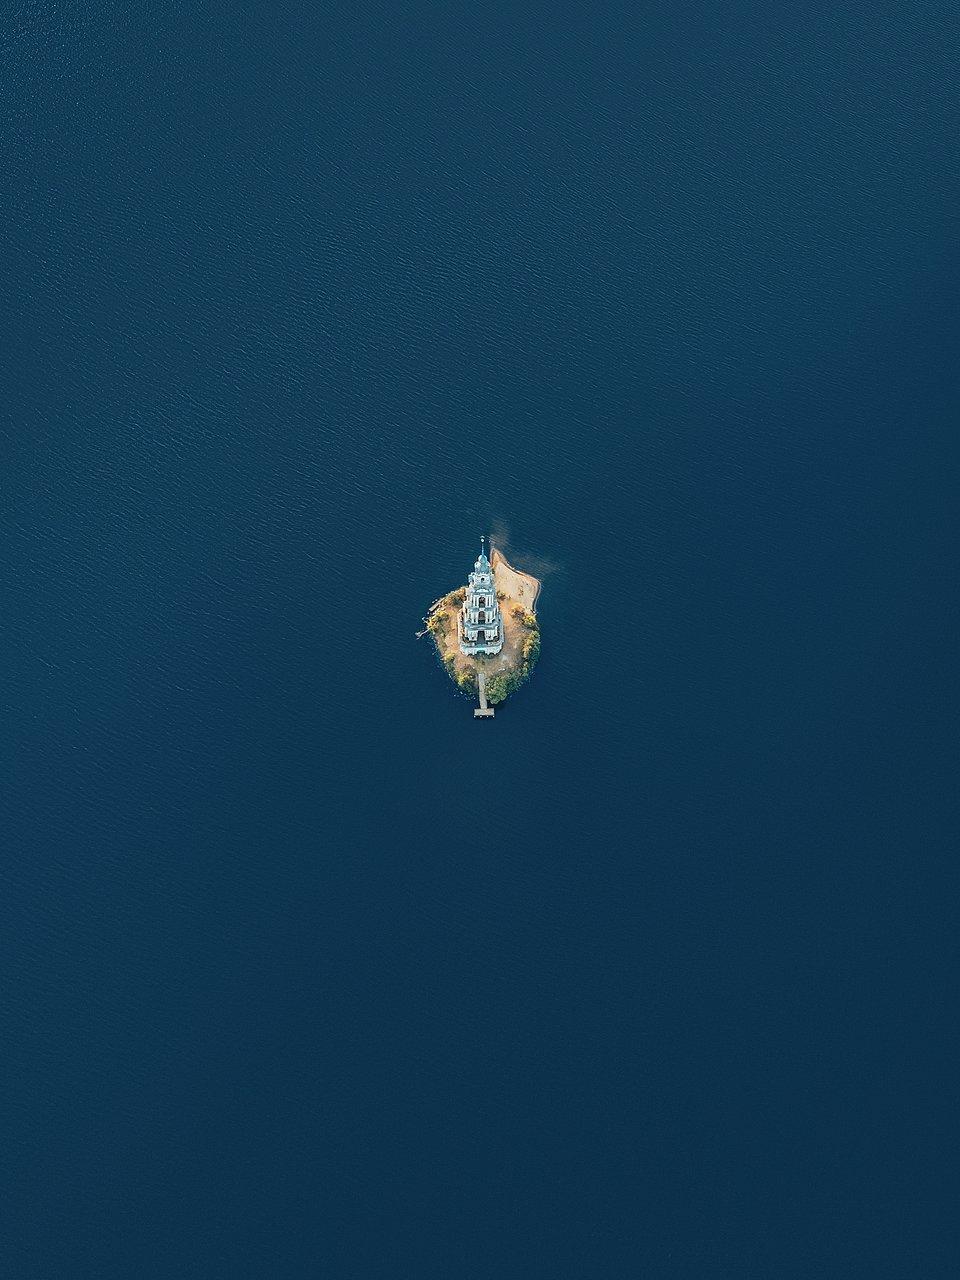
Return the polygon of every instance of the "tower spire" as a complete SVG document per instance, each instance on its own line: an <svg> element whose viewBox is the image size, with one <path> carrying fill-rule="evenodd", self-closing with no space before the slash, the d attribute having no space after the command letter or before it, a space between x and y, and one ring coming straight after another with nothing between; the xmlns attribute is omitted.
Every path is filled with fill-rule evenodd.
<svg viewBox="0 0 960 1280"><path fill-rule="evenodd" d="M481 553L470 574L458 618L458 635L461 652L468 655L500 653L504 643L503 622L496 596L496 591L492 568L486 554L486 536L481 536Z"/></svg>

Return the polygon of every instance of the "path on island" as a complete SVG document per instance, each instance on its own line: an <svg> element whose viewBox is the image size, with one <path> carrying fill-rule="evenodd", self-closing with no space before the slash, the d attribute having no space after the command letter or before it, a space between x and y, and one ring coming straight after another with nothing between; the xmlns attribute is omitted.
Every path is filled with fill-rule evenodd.
<svg viewBox="0 0 960 1280"><path fill-rule="evenodd" d="M493 708L488 706L486 694L486 678L485 673L482 669L478 671L478 681L479 707L473 711L475 718L489 717L493 717L495 713Z"/></svg>

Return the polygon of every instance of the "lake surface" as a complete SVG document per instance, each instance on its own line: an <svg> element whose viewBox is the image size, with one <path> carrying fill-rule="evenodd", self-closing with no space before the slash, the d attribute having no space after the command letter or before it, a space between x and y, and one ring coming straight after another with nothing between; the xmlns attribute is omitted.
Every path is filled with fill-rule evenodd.
<svg viewBox="0 0 960 1280"><path fill-rule="evenodd" d="M306 1277L442 1280L955 1276L958 1257L955 1148L956 908L958 349L958 12L948 3L874 4L362 7L49 3L15 4L4 42L5 205L0 657L3 1220L0 1271L13 1278ZM417 631L429 602L464 580L483 534L542 581L543 658L533 680L488 722L475 722Z"/></svg>

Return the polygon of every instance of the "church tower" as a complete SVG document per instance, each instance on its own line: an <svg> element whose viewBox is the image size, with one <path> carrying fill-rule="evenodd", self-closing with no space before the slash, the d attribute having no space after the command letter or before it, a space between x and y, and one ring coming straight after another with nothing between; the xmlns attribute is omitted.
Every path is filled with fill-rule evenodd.
<svg viewBox="0 0 960 1280"><path fill-rule="evenodd" d="M458 638L461 652L467 655L500 653L504 642L503 620L497 599L493 572L485 550L483 538L481 552L470 575L463 604L458 614Z"/></svg>

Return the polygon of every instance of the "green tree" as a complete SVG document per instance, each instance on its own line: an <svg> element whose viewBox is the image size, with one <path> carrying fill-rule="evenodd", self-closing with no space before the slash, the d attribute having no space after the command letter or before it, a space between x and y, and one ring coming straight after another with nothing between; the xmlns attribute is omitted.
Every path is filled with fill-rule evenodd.
<svg viewBox="0 0 960 1280"><path fill-rule="evenodd" d="M465 669L458 672L456 676L456 681L459 687L463 692L472 694L476 692L478 688L476 674L470 669Z"/></svg>
<svg viewBox="0 0 960 1280"><path fill-rule="evenodd" d="M445 610L437 610L429 616L427 623L428 628L435 638L443 637L446 634L448 625L448 616Z"/></svg>
<svg viewBox="0 0 960 1280"><path fill-rule="evenodd" d="M523 676L518 670L495 675L487 683L487 696L489 703L498 704L504 701L523 681Z"/></svg>

